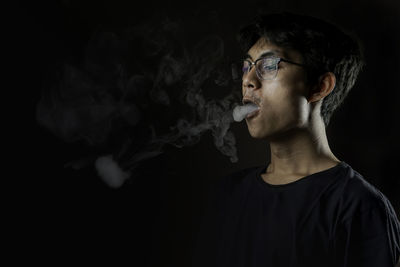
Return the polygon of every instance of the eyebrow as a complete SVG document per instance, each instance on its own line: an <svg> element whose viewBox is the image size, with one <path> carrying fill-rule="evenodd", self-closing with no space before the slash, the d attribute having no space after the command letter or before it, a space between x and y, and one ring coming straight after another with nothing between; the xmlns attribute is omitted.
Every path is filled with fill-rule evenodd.
<svg viewBox="0 0 400 267"><path fill-rule="evenodd" d="M270 56L280 56L281 51L277 50L270 50L272 51L268 51L263 53L258 57L260 58ZM253 61L252 57L248 54L246 54L245 57L245 59L251 59Z"/></svg>

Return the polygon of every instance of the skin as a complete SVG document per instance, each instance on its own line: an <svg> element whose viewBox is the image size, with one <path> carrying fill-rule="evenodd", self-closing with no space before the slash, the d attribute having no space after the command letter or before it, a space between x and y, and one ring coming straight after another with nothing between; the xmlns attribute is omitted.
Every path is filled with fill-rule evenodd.
<svg viewBox="0 0 400 267"><path fill-rule="evenodd" d="M265 173L261 175L264 181L271 184L285 184L293 182L307 176L336 166L340 161L332 152L329 146L323 120L320 114L320 110L323 98L333 90L336 81L334 73L328 72L321 76L317 85L311 86L306 84L305 68L285 62L280 62L277 75L274 80L261 80L257 77L255 67L243 77L242 88L243 97L252 99L260 105L260 111L257 116L246 120L250 135L254 138L268 140L270 144L270 153L271 161ZM278 56L299 63L304 63L301 54L293 50L284 49L272 44L261 38L249 49L248 54L253 62L265 52L278 49Z"/></svg>

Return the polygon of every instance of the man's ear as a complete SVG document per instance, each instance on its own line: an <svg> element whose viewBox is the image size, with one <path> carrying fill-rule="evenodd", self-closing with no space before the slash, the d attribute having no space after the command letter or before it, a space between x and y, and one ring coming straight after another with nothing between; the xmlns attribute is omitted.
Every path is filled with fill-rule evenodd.
<svg viewBox="0 0 400 267"><path fill-rule="evenodd" d="M335 88L336 80L335 74L331 72L326 72L319 77L318 82L318 83L313 86L309 94L308 101L308 103L317 101L324 98L325 96L329 95L334 88Z"/></svg>

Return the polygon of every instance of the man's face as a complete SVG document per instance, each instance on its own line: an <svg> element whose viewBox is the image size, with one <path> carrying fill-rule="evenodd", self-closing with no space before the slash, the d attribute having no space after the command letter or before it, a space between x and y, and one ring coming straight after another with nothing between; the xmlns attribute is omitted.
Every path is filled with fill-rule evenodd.
<svg viewBox="0 0 400 267"><path fill-rule="evenodd" d="M306 73L303 67L281 61L278 65L278 72L276 76L273 80L261 80L257 77L255 65L248 73L243 76L242 89L243 98L248 98L254 101L261 107L256 117L246 118L246 122L251 136L255 138L270 139L278 137L284 134L285 132L294 128L304 127L309 115L308 109L308 105L306 97L308 90L306 83ZM302 57L298 52L291 50L286 50L266 42L264 39L260 39L248 50L249 60L253 62L259 58L266 52L275 51L277 56L286 59L299 63L303 63Z"/></svg>

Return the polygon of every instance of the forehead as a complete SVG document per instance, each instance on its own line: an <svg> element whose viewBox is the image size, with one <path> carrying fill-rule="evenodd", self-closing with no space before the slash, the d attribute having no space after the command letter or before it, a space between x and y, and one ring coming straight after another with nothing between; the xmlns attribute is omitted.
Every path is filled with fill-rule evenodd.
<svg viewBox="0 0 400 267"><path fill-rule="evenodd" d="M253 61L261 57L268 56L275 56L287 59L295 60L299 60L298 61L302 59L301 55L297 51L280 47L269 42L264 38L260 38L248 51L245 57L250 59Z"/></svg>

